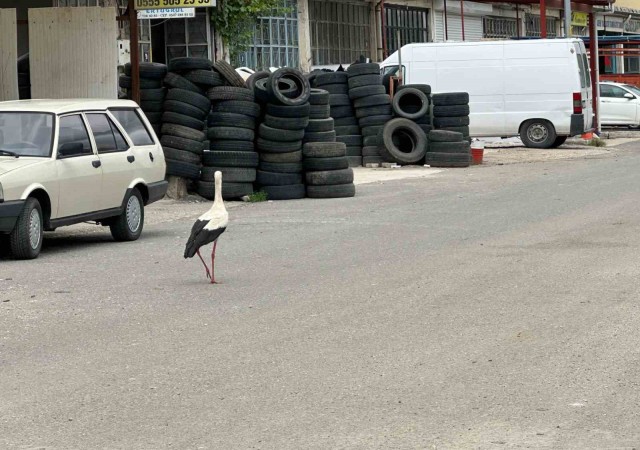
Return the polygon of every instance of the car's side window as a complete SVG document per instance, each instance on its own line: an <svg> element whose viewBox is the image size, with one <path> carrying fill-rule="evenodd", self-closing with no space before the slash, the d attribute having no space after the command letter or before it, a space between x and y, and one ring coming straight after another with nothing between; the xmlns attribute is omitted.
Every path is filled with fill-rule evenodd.
<svg viewBox="0 0 640 450"><path fill-rule="evenodd" d="M153 145L154 141L138 114L134 109L111 109L110 111L119 123L120 123L131 139L135 146Z"/></svg>
<svg viewBox="0 0 640 450"><path fill-rule="evenodd" d="M601 85L600 89L600 93L601 97L614 98L624 98L627 91L617 86L609 85Z"/></svg>
<svg viewBox="0 0 640 450"><path fill-rule="evenodd" d="M104 153L126 151L128 147L122 135L106 114L90 113L86 115L94 137L98 151L98 153Z"/></svg>
<svg viewBox="0 0 640 450"><path fill-rule="evenodd" d="M58 145L58 157L69 157L90 155L93 154L87 129L81 116L77 114L61 117L60 119Z"/></svg>
<svg viewBox="0 0 640 450"><path fill-rule="evenodd" d="M607 85L600 85L600 96L603 97L613 97L611 86Z"/></svg>

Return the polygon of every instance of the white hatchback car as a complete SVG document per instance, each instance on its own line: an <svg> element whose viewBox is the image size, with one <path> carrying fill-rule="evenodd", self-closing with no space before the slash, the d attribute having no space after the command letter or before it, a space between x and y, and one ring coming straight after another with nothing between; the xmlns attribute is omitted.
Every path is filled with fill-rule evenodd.
<svg viewBox="0 0 640 450"><path fill-rule="evenodd" d="M634 85L611 82L600 82L600 120L602 125L615 126L623 126L640 127L640 89Z"/></svg>
<svg viewBox="0 0 640 450"><path fill-rule="evenodd" d="M166 166L161 145L151 126L136 103L126 100L81 100L41 100L0 102L0 234L9 235L9 244L13 256L19 259L32 259L37 257L42 247L43 231L53 231L58 227L89 221L110 227L113 237L120 241L138 240L144 225L144 206L163 198L167 189L165 178Z"/></svg>

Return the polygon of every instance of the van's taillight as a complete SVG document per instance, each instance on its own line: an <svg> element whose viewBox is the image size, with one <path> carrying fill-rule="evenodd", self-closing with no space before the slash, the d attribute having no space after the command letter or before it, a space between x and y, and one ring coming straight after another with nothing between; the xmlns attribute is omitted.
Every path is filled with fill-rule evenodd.
<svg viewBox="0 0 640 450"><path fill-rule="evenodd" d="M581 93L573 93L573 113L576 114L583 114L582 97Z"/></svg>

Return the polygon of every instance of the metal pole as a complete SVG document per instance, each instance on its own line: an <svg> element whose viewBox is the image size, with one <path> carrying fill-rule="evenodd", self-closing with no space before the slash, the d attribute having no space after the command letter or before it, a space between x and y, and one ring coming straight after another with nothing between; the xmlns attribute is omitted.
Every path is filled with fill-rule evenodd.
<svg viewBox="0 0 640 450"><path fill-rule="evenodd" d="M598 39L595 19L595 15L592 11L589 15L589 40L590 44L589 48L590 56L591 84L592 82L592 97L594 116L594 122L593 126L596 130L596 132L600 132L599 95L599 58Z"/></svg>
<svg viewBox="0 0 640 450"><path fill-rule="evenodd" d="M128 4L129 14L130 40L131 73L131 94L132 100L139 104L140 102L140 84L139 61L139 36L137 12L134 6L134 0L129 0Z"/></svg>
<svg viewBox="0 0 640 450"><path fill-rule="evenodd" d="M520 38L520 23L519 12L519 8L517 4L516 5L516 28L517 38Z"/></svg>
<svg viewBox="0 0 640 450"><path fill-rule="evenodd" d="M464 6L463 8L464 1L462 0L460 0L460 4L461 20L461 25L462 41L465 41L465 36L464 17Z"/></svg>
<svg viewBox="0 0 640 450"><path fill-rule="evenodd" d="M403 84L403 77L402 56L402 51L401 34L399 29L397 32L398 54L398 78L399 82L398 84L399 86Z"/></svg>
<svg viewBox="0 0 640 450"><path fill-rule="evenodd" d="M447 2L448 1L444 0L444 36L446 42L448 39L448 26L447 7Z"/></svg>
<svg viewBox="0 0 640 450"><path fill-rule="evenodd" d="M383 54L383 59L385 59L389 56L388 54L387 31L385 12L385 5L384 0L381 0L380 4L381 12L381 24L382 32Z"/></svg>
<svg viewBox="0 0 640 450"><path fill-rule="evenodd" d="M564 19L565 33L565 37L571 37L571 21L572 17L571 4L571 0L564 0Z"/></svg>

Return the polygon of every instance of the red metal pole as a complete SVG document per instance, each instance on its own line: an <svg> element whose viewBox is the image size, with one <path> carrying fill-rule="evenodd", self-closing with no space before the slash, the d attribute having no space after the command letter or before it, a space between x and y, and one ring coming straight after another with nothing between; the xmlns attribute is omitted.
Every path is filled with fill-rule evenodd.
<svg viewBox="0 0 640 450"><path fill-rule="evenodd" d="M380 0L381 14L381 21L382 35L383 55L383 59L386 59L388 56L387 32L386 26L385 7L385 0Z"/></svg>
<svg viewBox="0 0 640 450"><path fill-rule="evenodd" d="M139 104L140 102L139 50L139 37L137 11L136 12L134 5L134 0L129 0L128 4L129 14L130 40L131 73L131 94L132 100Z"/></svg>
<svg viewBox="0 0 640 450"><path fill-rule="evenodd" d="M462 37L462 41L465 41L465 36L464 17L464 10L463 5L464 1L462 0L460 0L461 21L461 27Z"/></svg>
<svg viewBox="0 0 640 450"><path fill-rule="evenodd" d="M516 5L516 28L517 36L519 39L520 35L520 27L519 12L519 8L517 4Z"/></svg>
<svg viewBox="0 0 640 450"><path fill-rule="evenodd" d="M543 38L547 38L546 17L546 5L545 0L540 0L540 27L541 37Z"/></svg>
<svg viewBox="0 0 640 450"><path fill-rule="evenodd" d="M447 4L446 0L444 0L444 25L445 41L449 40L448 39L448 25L447 8Z"/></svg>
<svg viewBox="0 0 640 450"><path fill-rule="evenodd" d="M593 128L599 133L599 113L598 108L599 86L598 59L599 58L598 51L598 39L594 12L590 12L588 17L589 23L589 41L590 63L592 92L592 102L594 114L594 121Z"/></svg>

